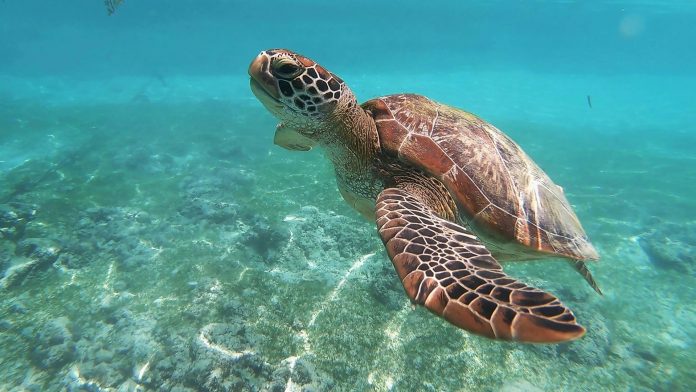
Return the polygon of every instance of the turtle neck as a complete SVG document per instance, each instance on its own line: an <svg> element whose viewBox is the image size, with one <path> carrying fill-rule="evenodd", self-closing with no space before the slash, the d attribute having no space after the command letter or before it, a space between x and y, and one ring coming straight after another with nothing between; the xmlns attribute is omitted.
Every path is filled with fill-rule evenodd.
<svg viewBox="0 0 696 392"><path fill-rule="evenodd" d="M375 162L380 151L377 129L373 118L357 102L353 94L348 89L345 101L332 114L327 122L327 126L318 136L319 143L334 166L339 184L364 197L374 198L381 188L375 172Z"/></svg>

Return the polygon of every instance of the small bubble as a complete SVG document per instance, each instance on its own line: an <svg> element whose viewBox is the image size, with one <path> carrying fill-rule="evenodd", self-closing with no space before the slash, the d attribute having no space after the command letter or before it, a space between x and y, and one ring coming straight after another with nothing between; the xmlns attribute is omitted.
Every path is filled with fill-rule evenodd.
<svg viewBox="0 0 696 392"><path fill-rule="evenodd" d="M634 14L632 15L628 15L622 18L619 25L619 31L621 35L627 38L632 38L637 36L643 32L645 25L643 17Z"/></svg>

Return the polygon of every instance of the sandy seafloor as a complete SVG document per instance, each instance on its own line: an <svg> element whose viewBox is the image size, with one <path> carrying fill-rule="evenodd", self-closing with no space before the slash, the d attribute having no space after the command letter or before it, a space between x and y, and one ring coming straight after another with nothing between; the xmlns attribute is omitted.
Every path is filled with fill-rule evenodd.
<svg viewBox="0 0 696 392"><path fill-rule="evenodd" d="M582 340L560 345L524 345L491 341L459 330L408 302L372 224L345 206L333 182L332 169L319 152L291 153L271 145L275 121L251 96L244 66L223 74L91 75L0 75L0 390L142 391L298 391L351 390L438 391L541 391L552 390L687 391L696 389L696 309L696 110L696 74L649 72L616 73L535 71L526 68L439 70L409 68L368 74L339 63L336 53L326 67L339 73L362 100L387 93L418 92L474 112L500 127L518 142L565 191L603 259L591 267L605 294L599 297L561 260L504 265L510 274L558 295L589 330Z"/></svg>

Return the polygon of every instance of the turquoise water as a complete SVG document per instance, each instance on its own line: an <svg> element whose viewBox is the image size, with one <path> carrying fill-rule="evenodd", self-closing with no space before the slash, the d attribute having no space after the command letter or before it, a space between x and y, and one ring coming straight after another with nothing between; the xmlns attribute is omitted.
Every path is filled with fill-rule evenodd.
<svg viewBox="0 0 696 392"><path fill-rule="evenodd" d="M428 2L353 1L349 2L124 1L110 17L102 1L7 1L0 6L0 390L136 391L342 390L397 391L695 390L696 284L696 51L696 6L689 1ZM557 345L525 345L492 341L459 330L409 303L373 226L345 205L336 189L330 165L319 152L291 153L271 144L276 122L249 92L247 66L257 53L270 47L286 47L311 57L344 79L361 101L380 95L411 91L471 111L490 121L517 141L565 191L602 259L590 266L605 294L600 297L562 261L507 263L506 272L558 295L589 331L580 341Z"/></svg>

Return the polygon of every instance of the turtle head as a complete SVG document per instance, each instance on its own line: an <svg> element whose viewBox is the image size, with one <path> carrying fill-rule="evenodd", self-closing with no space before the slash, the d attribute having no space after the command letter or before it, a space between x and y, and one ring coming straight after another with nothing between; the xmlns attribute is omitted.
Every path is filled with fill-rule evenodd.
<svg viewBox="0 0 696 392"><path fill-rule="evenodd" d="M332 120L341 115L346 109L357 105L354 95L341 79L310 59L285 49L273 49L261 52L251 63L249 70L251 89L255 95L271 113L281 121L284 127L291 128L304 136L311 138L318 132L329 127Z"/></svg>

